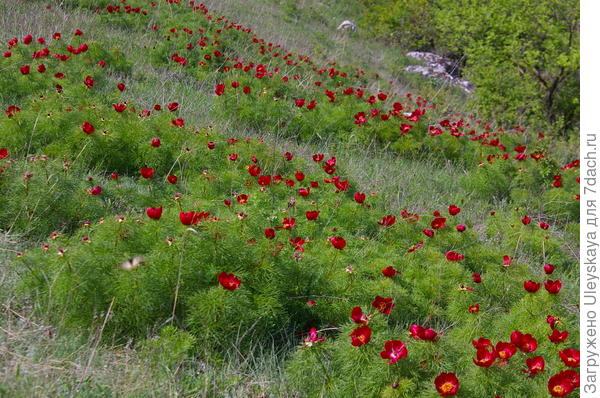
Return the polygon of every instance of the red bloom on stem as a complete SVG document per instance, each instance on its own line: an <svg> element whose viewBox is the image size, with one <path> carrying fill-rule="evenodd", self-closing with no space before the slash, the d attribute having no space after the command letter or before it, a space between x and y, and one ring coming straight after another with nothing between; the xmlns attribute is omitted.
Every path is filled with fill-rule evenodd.
<svg viewBox="0 0 600 398"><path fill-rule="evenodd" d="M545 282L544 286L547 291L551 294L557 294L561 291L562 284L560 280L552 281L553 280L549 280Z"/></svg>
<svg viewBox="0 0 600 398"><path fill-rule="evenodd" d="M261 168L255 164L253 164L248 167L248 171L251 176L255 177L259 175L261 171Z"/></svg>
<svg viewBox="0 0 600 398"><path fill-rule="evenodd" d="M295 101L295 105L298 107L303 107L305 104L305 100L303 99L296 99Z"/></svg>
<svg viewBox="0 0 600 398"><path fill-rule="evenodd" d="M184 120L182 118L179 118L172 120L172 124L177 127L183 127L185 124Z"/></svg>
<svg viewBox="0 0 600 398"><path fill-rule="evenodd" d="M517 348L514 344L506 342L498 342L496 345L495 350L496 354L500 359L507 360L511 358L516 352Z"/></svg>
<svg viewBox="0 0 600 398"><path fill-rule="evenodd" d="M522 334L518 329L512 333L510 337L511 339L511 343L518 347L522 352L527 353L532 352L536 350L538 346L537 340L530 334Z"/></svg>
<svg viewBox="0 0 600 398"><path fill-rule="evenodd" d="M117 86L118 90L122 92L126 90L126 88L125 84L121 83L118 83Z"/></svg>
<svg viewBox="0 0 600 398"><path fill-rule="evenodd" d="M95 196L100 194L102 192L102 188L100 186L96 186L94 187L89 189L88 191L90 194Z"/></svg>
<svg viewBox="0 0 600 398"><path fill-rule="evenodd" d="M194 225L203 220L209 217L209 213L203 212L197 212L191 211L189 212L180 212L179 216L180 220L183 225Z"/></svg>
<svg viewBox="0 0 600 398"><path fill-rule="evenodd" d="M152 219L158 220L160 219L162 215L163 207L161 206L157 207L147 207L146 212L147 216Z"/></svg>
<svg viewBox="0 0 600 398"><path fill-rule="evenodd" d="M217 96L220 96L224 94L225 90L225 84L221 83L220 83L215 86L215 90L214 91Z"/></svg>
<svg viewBox="0 0 600 398"><path fill-rule="evenodd" d="M333 247L339 250L343 250L346 246L346 242L344 238L340 237L333 237L329 239Z"/></svg>
<svg viewBox="0 0 600 398"><path fill-rule="evenodd" d="M456 395L459 389L459 381L454 373L442 373L437 376L434 382L436 389L439 392L440 396L449 396Z"/></svg>
<svg viewBox="0 0 600 398"><path fill-rule="evenodd" d="M564 372L559 372L561 373L552 376L548 381L548 390L550 394L555 397L563 397L568 395L574 390L575 386L571 378L564 375Z"/></svg>
<svg viewBox="0 0 600 398"><path fill-rule="evenodd" d="M30 72L30 66L28 65L24 65L19 68L22 75L28 75Z"/></svg>
<svg viewBox="0 0 600 398"><path fill-rule="evenodd" d="M3 159L8 157L9 156L9 152L7 148L0 148L0 159Z"/></svg>
<svg viewBox="0 0 600 398"><path fill-rule="evenodd" d="M447 260L452 261L459 261L463 259L464 259L464 255L462 254L457 253L453 251L447 251L445 255Z"/></svg>
<svg viewBox="0 0 600 398"><path fill-rule="evenodd" d="M444 229L446 228L445 224L446 220L446 218L442 217L436 217L431 223L431 227L434 229Z"/></svg>
<svg viewBox="0 0 600 398"><path fill-rule="evenodd" d="M240 286L241 282L234 274L230 274L223 272L222 272L217 276L219 282L224 289L232 291L237 289Z"/></svg>
<svg viewBox="0 0 600 398"><path fill-rule="evenodd" d="M257 182L259 185L263 186L267 186L271 184L271 176L269 175L262 175L258 177Z"/></svg>
<svg viewBox="0 0 600 398"><path fill-rule="evenodd" d="M509 267L511 264L513 259L509 256L508 255L504 255L503 258L503 267Z"/></svg>
<svg viewBox="0 0 600 398"><path fill-rule="evenodd" d="M450 215L454 216L460 213L461 209L455 205L451 205L448 207L448 211Z"/></svg>
<svg viewBox="0 0 600 398"><path fill-rule="evenodd" d="M461 224L456 226L456 230L459 232L463 232L465 231L467 227L465 225Z"/></svg>
<svg viewBox="0 0 600 398"><path fill-rule="evenodd" d="M298 170L295 174L295 176L296 180L300 182L304 180L305 178L305 174L303 172L299 171Z"/></svg>
<svg viewBox="0 0 600 398"><path fill-rule="evenodd" d="M119 113L120 113L126 110L127 108L126 104L124 103L120 103L118 104L114 104L112 105L115 111Z"/></svg>
<svg viewBox="0 0 600 398"><path fill-rule="evenodd" d="M351 317L352 321L358 324L360 324L367 325L369 321L369 316L363 314L361 307L356 306L352 309L351 313Z"/></svg>
<svg viewBox="0 0 600 398"><path fill-rule="evenodd" d="M178 109L179 105L177 102L172 102L167 105L168 110L172 112L176 111Z"/></svg>
<svg viewBox="0 0 600 398"><path fill-rule="evenodd" d="M143 178L150 179L148 178L153 178L155 171L154 169L145 167L140 168L140 172Z"/></svg>
<svg viewBox="0 0 600 398"><path fill-rule="evenodd" d="M560 358L566 366L571 367L579 367L580 365L580 351L573 349L566 349L559 351L559 354Z"/></svg>
<svg viewBox="0 0 600 398"><path fill-rule="evenodd" d="M386 215L388 216L384 216L381 221L378 222L379 225L384 226L393 226L396 220L396 217L391 215Z"/></svg>
<svg viewBox="0 0 600 398"><path fill-rule="evenodd" d="M568 338L569 332L565 330L566 331L558 331L557 329L553 329L552 333L548 336L549 340L554 343L559 343L563 342Z"/></svg>
<svg viewBox="0 0 600 398"><path fill-rule="evenodd" d="M293 158L293 154L289 152L285 152L283 155L284 157L287 161L291 161Z"/></svg>
<svg viewBox="0 0 600 398"><path fill-rule="evenodd" d="M476 304L474 305L470 305L468 309L469 313L478 313L480 309L480 304Z"/></svg>
<svg viewBox="0 0 600 398"><path fill-rule="evenodd" d="M389 278L392 278L399 273L393 266L389 266L384 269L381 272L383 275Z"/></svg>
<svg viewBox="0 0 600 398"><path fill-rule="evenodd" d="M351 344L356 347L358 347L368 343L371 337L371 329L367 326L360 326L355 328L350 335L351 340Z"/></svg>
<svg viewBox="0 0 600 398"><path fill-rule="evenodd" d="M473 282L476 283L480 283L482 282L481 275L478 273L474 273L472 274Z"/></svg>
<svg viewBox="0 0 600 398"><path fill-rule="evenodd" d="M534 293L538 291L541 286L541 284L530 280L529 281L525 281L523 284L524 288L527 292Z"/></svg>
<svg viewBox="0 0 600 398"><path fill-rule="evenodd" d="M384 345L384 350L380 352L380 356L384 359L388 359L388 364L393 364L399 360L406 357L408 353L405 342L397 340L389 340Z"/></svg>
<svg viewBox="0 0 600 398"><path fill-rule="evenodd" d="M290 230L295 227L296 218L284 218L282 224L282 226L278 227L275 228L277 229L281 229Z"/></svg>
<svg viewBox="0 0 600 398"><path fill-rule="evenodd" d="M488 351L488 349L484 347L479 347L476 352L476 358L472 358L474 364L480 367L488 368L494 363L496 359L496 355L494 350Z"/></svg>
<svg viewBox="0 0 600 398"><path fill-rule="evenodd" d="M430 238L432 238L434 235L434 231L429 229L423 229L422 232L427 236Z"/></svg>
<svg viewBox="0 0 600 398"><path fill-rule="evenodd" d="M172 184L176 184L178 180L178 177L175 175L168 175L167 178L168 182Z"/></svg>
<svg viewBox="0 0 600 398"><path fill-rule="evenodd" d="M526 215L521 221L523 225L529 225L531 221L531 218L530 217Z"/></svg>
<svg viewBox="0 0 600 398"><path fill-rule="evenodd" d="M153 138L151 141L151 146L154 147L160 147L161 143L160 139L158 138Z"/></svg>
<svg viewBox="0 0 600 398"><path fill-rule="evenodd" d="M523 371L521 372L527 373L532 377L537 374L543 371L545 367L545 363L544 358L540 356L530 358L526 359L526 363L527 369L520 370Z"/></svg>
<svg viewBox="0 0 600 398"><path fill-rule="evenodd" d="M436 340L439 334L434 330L430 328L425 328L419 325L414 324L409 327L409 332L412 338L416 339L414 340L432 341Z"/></svg>
<svg viewBox="0 0 600 398"><path fill-rule="evenodd" d="M313 161L318 162L319 162L323 161L324 157L324 154L313 154L312 157Z"/></svg>
<svg viewBox="0 0 600 398"><path fill-rule="evenodd" d="M392 309L394 308L395 304L393 303L394 299L392 297L388 298L385 298L377 295L372 303L372 306L378 310L381 313L385 315L389 315Z"/></svg>
<svg viewBox="0 0 600 398"><path fill-rule="evenodd" d="M81 127L84 132L89 135L93 133L95 130L94 126L90 123L87 121L85 121L82 125Z"/></svg>
<svg viewBox="0 0 600 398"><path fill-rule="evenodd" d="M555 268L554 265L550 264L545 264L544 267L544 272L548 275L549 275L553 273Z"/></svg>
<svg viewBox="0 0 600 398"><path fill-rule="evenodd" d="M308 347L312 346L312 345L325 340L325 338L321 337L317 337L317 329L315 328L311 328L309 332L309 335L305 338L304 343L304 347Z"/></svg>
<svg viewBox="0 0 600 398"><path fill-rule="evenodd" d="M545 222L540 222L539 225L540 228L544 230L547 230L549 228L549 224Z"/></svg>
<svg viewBox="0 0 600 398"><path fill-rule="evenodd" d="M307 220L317 220L320 213L319 211L315 210L311 211L307 211L306 213L306 216Z"/></svg>
<svg viewBox="0 0 600 398"><path fill-rule="evenodd" d="M358 203L362 203L365 201L366 197L367 196L363 193L357 192L354 195L354 200Z"/></svg>
<svg viewBox="0 0 600 398"><path fill-rule="evenodd" d="M490 340L482 337L481 336L478 340L474 340L473 339L472 344L476 349L488 347L493 347Z"/></svg>
<svg viewBox="0 0 600 398"><path fill-rule="evenodd" d="M268 239L273 239L275 236L275 230L271 228L266 228L264 231L265 237Z"/></svg>

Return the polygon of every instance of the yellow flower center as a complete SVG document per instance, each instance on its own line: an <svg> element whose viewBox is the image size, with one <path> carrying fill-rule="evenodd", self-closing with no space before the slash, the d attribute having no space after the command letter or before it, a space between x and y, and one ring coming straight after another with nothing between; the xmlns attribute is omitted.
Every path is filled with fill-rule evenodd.
<svg viewBox="0 0 600 398"><path fill-rule="evenodd" d="M454 384L450 382L447 382L443 384L442 385L440 388L442 391L442 392L446 393L452 391L454 388Z"/></svg>

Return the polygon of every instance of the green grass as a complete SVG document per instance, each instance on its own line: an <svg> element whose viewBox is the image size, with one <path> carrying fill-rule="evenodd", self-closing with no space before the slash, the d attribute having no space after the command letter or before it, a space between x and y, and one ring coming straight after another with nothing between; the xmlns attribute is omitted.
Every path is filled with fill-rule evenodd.
<svg viewBox="0 0 600 398"><path fill-rule="evenodd" d="M348 396L363 388L370 396L435 396L431 381L436 374L456 365L464 375L463 395L476 397L480 375L470 361L471 352L458 348L481 332L504 341L517 325L534 329L541 342L547 327L541 317L528 324L530 307L539 315L551 309L562 315L575 341L576 331L578 206L570 197L576 189L573 170L564 172L565 190L548 189L553 172L576 157L575 143L544 142L549 161L540 165L528 159L525 173L501 163L480 167L469 161L478 154L458 152L458 159L444 158L445 145L432 140L435 151L399 156L377 137L294 136L289 128L248 123L213 95L214 84L222 81L221 73L212 70L198 78L196 70L180 70L154 57L159 40L133 18L111 18L77 6L73 0L46 10L41 3L17 0L12 8L0 9L3 42L30 32L37 37L84 28L86 42L97 42L102 56L113 56L119 67L98 76L97 92L82 91L79 76L90 66L76 64L69 72L79 80L64 83L68 98L56 96L48 86L43 101L35 90L9 86L0 97L0 108L18 103L23 109L14 123L6 118L0 147L12 142L11 152L20 154L5 172L0 187L8 199L0 207L0 257L1 307L0 316L0 396L15 397L203 396L256 397ZM339 21L360 17L359 1L209 1L205 3L260 34L321 64L331 60L366 70L366 87L394 91L399 99L409 91L441 104L435 114L440 118L453 112L468 113L463 92L404 73L402 50L371 40L367 31L352 35L334 31ZM325 218L316 227L301 225L300 233L315 238L301 262L287 257L270 261L262 257L271 250L262 240L255 248L245 242L261 235L267 219L273 227L288 213L300 219L312 205L299 198L297 208L287 204L294 192L280 185L263 192L250 182L243 166L256 153L266 171L288 175L301 168L311 181L327 178L310 157L316 152L337 157L340 175L349 177L352 192L367 192L369 211L353 202L350 195L313 194ZM439 345L453 360L441 366L430 343L410 342L411 357L430 358L421 373L414 358L393 372L379 362L378 351L387 338L407 338L406 329L413 322L426 322L429 314L432 326L448 335ZM358 356L349 346L348 308L369 304L375 291L396 297L400 311L388 323L378 319L373 323L375 341ZM462 206L461 222L470 228L462 235L448 231L445 240L422 249L422 257L404 257L404 251L419 240L433 210L445 211L452 202ZM564 286L559 302L542 291L533 299L522 297L522 281L529 278L544 279L539 266L547 261L557 263ZM109 104L126 100L140 109L177 100L186 129L170 127L170 113L146 121L128 113L115 115ZM472 285L469 274L483 270L491 289L478 298L488 309L478 321L462 322L469 301L453 291L461 283ZM209 210L228 224L222 231L217 223L199 228L202 238L182 230L177 218L178 206L185 210ZM259 290L235 297L214 284L216 273L223 270L242 274L243 285ZM424 216L415 227L401 220L385 234L374 222L386 214L398 214L402 208ZM242 209L251 216L241 225L233 212L221 207L222 200L244 191L250 194L250 203ZM138 167L146 161L162 176L172 169L181 179L175 188L160 181L140 181ZM84 145L79 125L92 117L113 135L112 147L94 135ZM140 253L161 271L139 269L130 275L113 271L116 263ZM297 349L308 326L326 329L327 341L315 349ZM524 212L552 223L552 237L544 241L542 230L524 230L519 222ZM337 257L325 239L335 233L363 241ZM541 376L530 387L510 383L506 398L529 393L547 396ZM397 284L381 279L380 269L392 263L407 275ZM146 206L164 205L166 221L153 224L142 214ZM163 142L159 158L133 132L145 137L160 136ZM446 262L443 252L458 248L468 256L465 265ZM256 52L240 38L230 50L252 58ZM63 109L69 100L93 107L72 116ZM510 253L515 262L509 275L497 266L503 253ZM310 296L327 296L312 310L306 310L303 301ZM152 23L168 25L171 10L161 3L161 19ZM99 199L84 192L97 183L106 189ZM496 384L521 375L510 370L493 380ZM245 163L233 164L224 159L235 150ZM206 184L202 169L219 177L217 184ZM357 286L343 269L342 264L355 267ZM165 236L175 236L174 252L166 250ZM205 148L208 140L216 141L219 148L209 155ZM50 155L47 161L25 159L33 153ZM310 81L294 93L311 96ZM281 155L288 150L296 155L294 162L284 162ZM251 106L245 110L260 121L266 119ZM496 316L502 307L510 308L515 316ZM225 138L240 138L238 146L227 147ZM114 87L123 81L129 88L120 95ZM502 386L490 383L484 393L490 394ZM65 260L55 254L57 247L66 248ZM321 273L318 267L332 263L338 266ZM56 241L47 238L51 231L62 232ZM387 386L398 379L402 382L398 391ZM180 190L185 196L179 203L171 199ZM79 228L84 219L92 221L91 229ZM269 112L278 112L277 104L265 103ZM109 177L116 170L123 176L116 182ZM256 258L261 258L263 270L254 270ZM92 238L88 247L81 243L84 236ZM46 111L54 116L37 122ZM39 246L50 243L48 254ZM28 183L24 173L34 173ZM544 353L555 353L546 344Z"/></svg>

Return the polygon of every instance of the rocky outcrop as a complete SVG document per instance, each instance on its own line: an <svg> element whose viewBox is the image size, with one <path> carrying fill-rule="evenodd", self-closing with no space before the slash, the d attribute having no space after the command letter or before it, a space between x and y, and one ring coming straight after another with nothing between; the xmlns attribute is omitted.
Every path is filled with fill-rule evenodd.
<svg viewBox="0 0 600 398"><path fill-rule="evenodd" d="M408 56L423 62L427 65L410 65L405 68L406 71L420 73L424 76L448 82L459 87L465 92L470 93L476 88L471 82L460 78L460 68L455 62L436 54L428 52L419 52L415 51L405 54Z"/></svg>

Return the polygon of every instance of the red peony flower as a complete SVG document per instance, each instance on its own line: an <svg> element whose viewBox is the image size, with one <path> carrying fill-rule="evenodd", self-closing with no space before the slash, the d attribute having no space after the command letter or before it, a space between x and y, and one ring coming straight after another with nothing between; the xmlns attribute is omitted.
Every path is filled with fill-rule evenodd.
<svg viewBox="0 0 600 398"><path fill-rule="evenodd" d="M547 280L544 285L545 289L551 294L557 294L561 291L562 284L560 280L553 281L551 280Z"/></svg>
<svg viewBox="0 0 600 398"><path fill-rule="evenodd" d="M194 225L203 220L204 219L208 218L210 214L205 212L197 212L192 211L188 212L180 212L179 218L182 224L185 225Z"/></svg>
<svg viewBox="0 0 600 398"><path fill-rule="evenodd" d="M560 358L566 366L571 367L579 367L580 365L580 351L573 349L566 349L559 351L559 354Z"/></svg>
<svg viewBox="0 0 600 398"><path fill-rule="evenodd" d="M100 194L102 192L102 188L100 186L96 186L94 187L89 189L88 191L90 194L95 196Z"/></svg>
<svg viewBox="0 0 600 398"><path fill-rule="evenodd" d="M530 217L526 215L522 220L521 219L522 224L527 225L529 225L531 221L531 218Z"/></svg>
<svg viewBox="0 0 600 398"><path fill-rule="evenodd" d="M118 104L114 104L112 105L115 111L119 113L121 113L127 109L127 107L125 103L120 103Z"/></svg>
<svg viewBox="0 0 600 398"><path fill-rule="evenodd" d="M537 374L543 371L545 367L545 363L544 358L540 356L535 356L537 357L527 358L526 361L526 365L528 369L522 369L521 371L525 373L527 373L532 377Z"/></svg>
<svg viewBox="0 0 600 398"><path fill-rule="evenodd" d="M94 126L90 123L87 121L85 121L82 125L81 127L84 132L89 135L93 133L95 130Z"/></svg>
<svg viewBox="0 0 600 398"><path fill-rule="evenodd" d="M30 66L28 65L24 65L19 68L22 75L28 75L30 72Z"/></svg>
<svg viewBox="0 0 600 398"><path fill-rule="evenodd" d="M381 221L378 222L379 225L384 226L393 226L396 220L396 217L391 215L386 215L388 216L384 216Z"/></svg>
<svg viewBox="0 0 600 398"><path fill-rule="evenodd" d="M536 339L530 334L524 334L518 330L512 332L510 337L511 339L511 343L518 347L522 352L527 353L534 352L537 348L538 344Z"/></svg>
<svg viewBox="0 0 600 398"><path fill-rule="evenodd" d="M553 329L552 333L548 336L549 340L554 343L559 343L563 342L568 338L569 332L565 330L566 331L558 331L557 329Z"/></svg>
<svg viewBox="0 0 600 398"><path fill-rule="evenodd" d="M346 242L344 238L340 237L331 237L329 240L334 248L338 249L339 250L343 250L346 246Z"/></svg>
<svg viewBox="0 0 600 398"><path fill-rule="evenodd" d="M269 175L262 175L258 177L257 182L259 185L263 186L267 186L271 184L271 176Z"/></svg>
<svg viewBox="0 0 600 398"><path fill-rule="evenodd" d="M232 291L237 289L240 286L241 282L234 274L230 274L223 272L222 272L217 276L219 282L224 289Z"/></svg>
<svg viewBox="0 0 600 398"><path fill-rule="evenodd" d="M168 110L172 112L174 112L179 108L179 104L176 102L172 102L167 105Z"/></svg>
<svg viewBox="0 0 600 398"><path fill-rule="evenodd" d="M264 231L265 237L268 239L273 239L275 236L275 230L271 228L266 228Z"/></svg>
<svg viewBox="0 0 600 398"><path fill-rule="evenodd" d="M484 347L477 348L476 358L472 358L474 364L480 367L488 368L495 362L496 358L496 354L494 350L488 351L488 349Z"/></svg>
<svg viewBox="0 0 600 398"><path fill-rule="evenodd" d="M427 236L430 238L432 238L434 235L434 231L429 229L423 229L422 232Z"/></svg>
<svg viewBox="0 0 600 398"><path fill-rule="evenodd" d="M311 211L307 211L306 213L306 216L307 220L317 220L320 213L319 211L315 210Z"/></svg>
<svg viewBox="0 0 600 398"><path fill-rule="evenodd" d="M469 313L478 313L480 309L480 304L476 304L474 305L470 305L468 309Z"/></svg>
<svg viewBox="0 0 600 398"><path fill-rule="evenodd" d="M448 207L448 211L450 215L454 216L460 213L461 209L455 205L451 205Z"/></svg>
<svg viewBox="0 0 600 398"><path fill-rule="evenodd" d="M544 230L547 230L549 228L549 224L545 222L540 222L539 225L540 228Z"/></svg>
<svg viewBox="0 0 600 398"><path fill-rule="evenodd" d="M442 217L436 217L431 223L432 230L433 229L444 229L446 228L445 224L446 220L446 218Z"/></svg>
<svg viewBox="0 0 600 398"><path fill-rule="evenodd" d="M414 324L409 327L409 332L412 338L416 340L431 341L435 341L438 337L438 333L434 330L430 328L425 328L419 325Z"/></svg>
<svg viewBox="0 0 600 398"><path fill-rule="evenodd" d="M478 340L474 340L473 339L472 344L476 349L488 347L493 347L490 340L482 337L481 336Z"/></svg>
<svg viewBox="0 0 600 398"><path fill-rule="evenodd" d="M0 148L0 159L3 159L8 157L9 156L9 152L7 148Z"/></svg>
<svg viewBox="0 0 600 398"><path fill-rule="evenodd" d="M281 229L290 230L295 227L296 218L284 218L282 224L282 226L278 227L275 228L277 229Z"/></svg>
<svg viewBox="0 0 600 398"><path fill-rule="evenodd" d="M384 298L380 296L376 296L373 302L372 301L372 306L378 310L380 312L385 315L389 315L391 311L395 305L393 302L394 300L392 297L388 298Z"/></svg>
<svg viewBox="0 0 600 398"><path fill-rule="evenodd" d="M313 154L312 157L313 161L318 162L316 163L323 161L324 157L324 154Z"/></svg>
<svg viewBox="0 0 600 398"><path fill-rule="evenodd" d="M474 273L472 274L473 282L476 283L480 283L482 282L481 275L478 273Z"/></svg>
<svg viewBox="0 0 600 398"><path fill-rule="evenodd" d="M507 360L511 358L516 352L517 348L514 344L506 342L498 342L496 345L495 350L496 354L500 359Z"/></svg>
<svg viewBox="0 0 600 398"><path fill-rule="evenodd" d="M441 373L435 378L434 382L436 389L439 392L440 396L451 396L456 395L459 389L459 381L454 373Z"/></svg>
<svg viewBox="0 0 600 398"><path fill-rule="evenodd" d="M530 280L529 281L525 281L523 284L525 290L529 292L534 293L538 291L541 286L541 284Z"/></svg>
<svg viewBox="0 0 600 398"><path fill-rule="evenodd" d="M384 359L388 359L388 364L393 364L399 360L406 357L408 353L405 342L397 340L389 340L384 345L384 351L380 351L380 356Z"/></svg>
<svg viewBox="0 0 600 398"><path fill-rule="evenodd" d="M464 255L462 254L457 253L453 251L447 251L445 255L447 260L452 261L459 261L463 259L464 259Z"/></svg>
<svg viewBox="0 0 600 398"><path fill-rule="evenodd" d="M225 90L225 84L221 83L220 83L215 86L215 90L214 91L217 96L220 96L224 94Z"/></svg>
<svg viewBox="0 0 600 398"><path fill-rule="evenodd" d="M399 273L393 266L389 266L384 269L381 272L383 275L389 278L392 278Z"/></svg>
<svg viewBox="0 0 600 398"><path fill-rule="evenodd" d="M467 227L465 225L461 224L456 226L456 230L459 232L463 232L465 231Z"/></svg>
<svg viewBox="0 0 600 398"><path fill-rule="evenodd" d="M151 141L151 146L154 147L160 147L161 143L160 139L158 138L153 138Z"/></svg>
<svg viewBox="0 0 600 398"><path fill-rule="evenodd" d="M172 124L177 127L181 127L185 126L185 123L183 119L182 118L178 118L173 120L172 119Z"/></svg>
<svg viewBox="0 0 600 398"><path fill-rule="evenodd" d="M178 177L175 175L168 175L167 178L168 182L172 184L176 184L178 181Z"/></svg>
<svg viewBox="0 0 600 398"><path fill-rule="evenodd" d="M552 376L548 381L548 390L550 394L555 397L563 397L569 395L573 391L575 387L570 377L565 377L564 372L560 372L560 373Z"/></svg>
<svg viewBox="0 0 600 398"><path fill-rule="evenodd" d="M295 101L295 105L298 107L303 107L305 104L305 100L303 99L296 99Z"/></svg>
<svg viewBox="0 0 600 398"><path fill-rule="evenodd" d="M153 178L155 171L154 169L145 167L140 168L140 172L143 178L150 179L148 178Z"/></svg>
<svg viewBox="0 0 600 398"><path fill-rule="evenodd" d="M315 328L311 328L309 332L309 335L305 338L304 343L304 347L310 347L315 344L326 340L322 337L317 337L317 329Z"/></svg>
<svg viewBox="0 0 600 398"><path fill-rule="evenodd" d="M355 328L350 335L351 340L351 344L356 347L358 347L368 343L371 337L371 329L367 326L360 326Z"/></svg>
<svg viewBox="0 0 600 398"><path fill-rule="evenodd" d="M548 275L549 275L553 273L555 268L554 265L550 264L545 264L544 267L544 272Z"/></svg>
<svg viewBox="0 0 600 398"><path fill-rule="evenodd" d="M354 195L354 200L358 203L362 203L365 201L366 197L367 196L363 193L357 192Z"/></svg>
<svg viewBox="0 0 600 398"><path fill-rule="evenodd" d="M162 215L163 207L161 206L157 207L147 207L146 209L146 213L148 217L152 219L158 220L160 219Z"/></svg>
<svg viewBox="0 0 600 398"><path fill-rule="evenodd" d="M352 309L351 313L351 317L352 321L358 324L360 324L367 325L369 321L369 316L363 314L361 307L356 306Z"/></svg>
<svg viewBox="0 0 600 398"><path fill-rule="evenodd" d="M503 258L503 267L509 267L511 264L513 259L509 256L508 255L504 255Z"/></svg>

